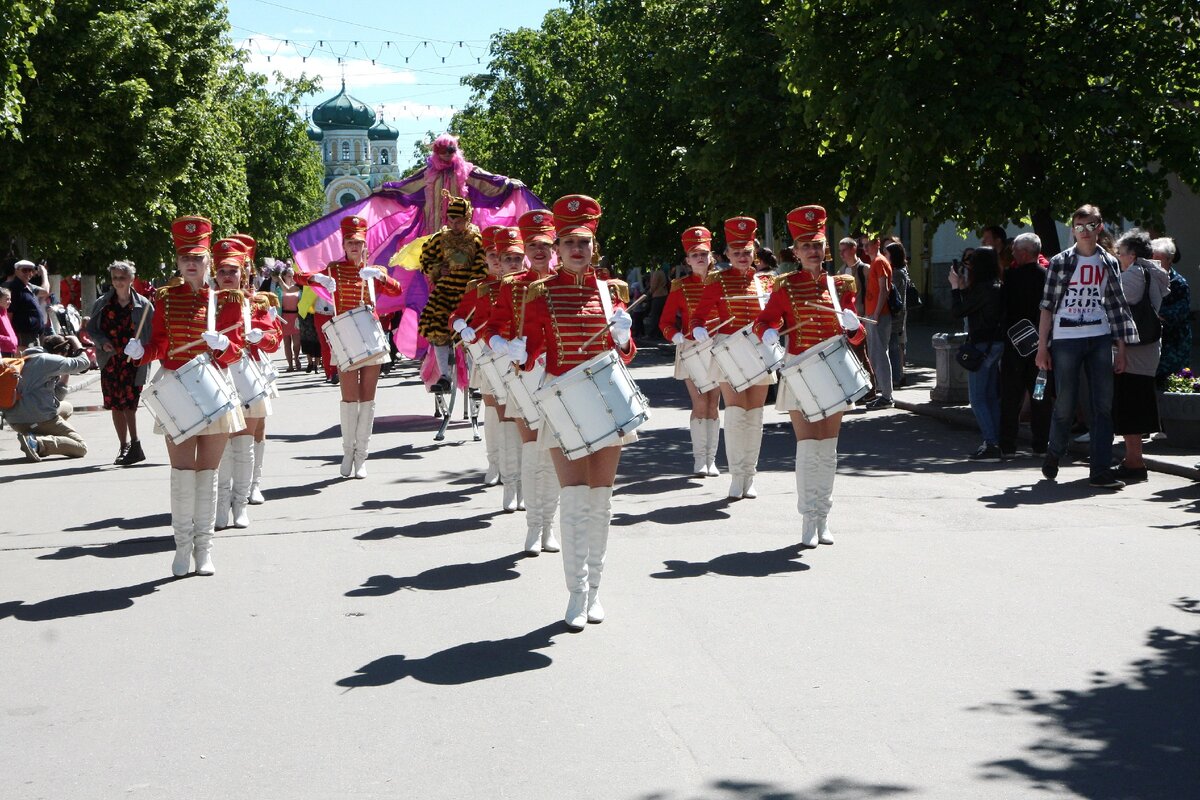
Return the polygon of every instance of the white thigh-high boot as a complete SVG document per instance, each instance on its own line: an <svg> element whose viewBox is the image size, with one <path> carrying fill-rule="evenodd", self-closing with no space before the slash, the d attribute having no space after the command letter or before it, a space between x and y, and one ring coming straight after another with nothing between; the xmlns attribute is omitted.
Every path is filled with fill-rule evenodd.
<svg viewBox="0 0 1200 800"><path fill-rule="evenodd" d="M604 567L608 541L611 512L612 487L600 487L590 489L590 505L588 521L588 585L587 622L592 623L601 623L604 619L605 613L599 599L599 588Z"/></svg>
<svg viewBox="0 0 1200 800"><path fill-rule="evenodd" d="M340 475L347 478L351 476L353 469L354 451L358 420L358 402L342 402L339 404L340 414L343 454L343 458L340 469Z"/></svg>
<svg viewBox="0 0 1200 800"><path fill-rule="evenodd" d="M211 551L216 509L215 504L217 471L213 470L195 471L194 542L194 553L197 575L215 575L215 568L211 559Z"/></svg>
<svg viewBox="0 0 1200 800"><path fill-rule="evenodd" d="M551 553L559 552L561 546L555 536L554 521L559 503L560 487L550 451L542 448L539 452L537 480L538 484L538 497L541 509L541 546L543 551Z"/></svg>
<svg viewBox="0 0 1200 800"><path fill-rule="evenodd" d="M708 476L715 477L721 475L715 461L719 447L721 424L719 415L716 419L704 419L707 440L706 449L706 471Z"/></svg>
<svg viewBox="0 0 1200 800"><path fill-rule="evenodd" d="M231 437L230 443L232 447L233 461L232 504L232 527L237 528L247 528L249 524L248 514L249 494L253 476L254 459L253 437L249 435Z"/></svg>
<svg viewBox="0 0 1200 800"><path fill-rule="evenodd" d="M537 556L541 551L542 508L539 500L542 488L539 482L540 444L536 441L523 443L521 447L520 485L526 506L527 522L527 532L524 549L527 554Z"/></svg>
<svg viewBox="0 0 1200 800"><path fill-rule="evenodd" d="M494 486L500 482L500 439L501 435L499 414L494 406L484 405L484 437L487 456L487 470L484 480L485 485Z"/></svg>
<svg viewBox="0 0 1200 800"><path fill-rule="evenodd" d="M743 469L744 479L743 498L756 498L757 494L754 483L761 448L763 432L763 407L746 410L743 422L744 437L743 442L744 464Z"/></svg>
<svg viewBox="0 0 1200 800"><path fill-rule="evenodd" d="M517 510L520 485L521 463L521 451L522 445L516 423L512 421L502 421L500 425L501 431L500 464L500 473L503 486L502 511L512 512Z"/></svg>
<svg viewBox="0 0 1200 800"><path fill-rule="evenodd" d="M693 417L690 421L690 431L694 466L692 474L707 477L707 456L708 434L705 420Z"/></svg>
<svg viewBox="0 0 1200 800"><path fill-rule="evenodd" d="M193 546L196 482L196 471L171 468L170 474L170 505L172 526L176 547L171 569L174 576L179 577L187 575L190 570Z"/></svg>
<svg viewBox="0 0 1200 800"><path fill-rule="evenodd" d="M265 448L265 440L260 441L256 440L254 446L254 459L253 474L249 497L249 504L254 505L263 504L265 499L261 492L260 486Z"/></svg>
<svg viewBox="0 0 1200 800"><path fill-rule="evenodd" d="M570 597L564 621L574 631L584 630L587 618L588 590L588 531L590 508L590 488L586 486L567 486L560 490L560 531L564 573Z"/></svg>
<svg viewBox="0 0 1200 800"><path fill-rule="evenodd" d="M817 440L805 439L796 442L795 471L797 502L797 509L801 517L802 525L802 534L801 547L806 548L816 548L817 533L814 510L813 475L813 467L817 457Z"/></svg>
<svg viewBox="0 0 1200 800"><path fill-rule="evenodd" d="M744 422L746 411L740 407L730 406L725 409L725 442L726 458L731 481L728 497L734 499L741 498L744 490L745 478L742 472L744 459Z"/></svg>
<svg viewBox="0 0 1200 800"><path fill-rule="evenodd" d="M367 477L366 463L373 426L375 411L375 401L368 401L358 403L357 419L353 459L353 474L355 478L361 479Z"/></svg>
<svg viewBox="0 0 1200 800"><path fill-rule="evenodd" d="M828 518L832 504L833 485L836 474L837 460L837 437L818 441L818 465L814 490L815 516L819 544L833 544L833 538L828 526Z"/></svg>
<svg viewBox="0 0 1200 800"><path fill-rule="evenodd" d="M232 501L232 487L234 467L234 457L232 451L232 437L226 441L219 466L218 473L217 507L215 523L215 530L221 530L229 527L229 520Z"/></svg>

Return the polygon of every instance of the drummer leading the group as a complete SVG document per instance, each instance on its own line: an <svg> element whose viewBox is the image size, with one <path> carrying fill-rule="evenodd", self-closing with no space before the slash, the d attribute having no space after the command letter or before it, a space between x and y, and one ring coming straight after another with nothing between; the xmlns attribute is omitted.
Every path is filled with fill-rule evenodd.
<svg viewBox="0 0 1200 800"><path fill-rule="evenodd" d="M859 329L859 321L852 310L837 311L829 290L840 293L832 278L827 278L822 266L826 247L826 212L821 206L810 205L797 208L787 214L787 223L794 243L792 249L801 268L777 278L770 300L755 322L754 330L766 345L779 341L781 330L787 332L787 351L790 358L796 356L832 337L840 336L844 329L853 331ZM833 542L828 524L837 458L837 442L843 412L833 413L816 421L810 421L800 410L800 405L788 382L784 380L778 392L776 408L789 413L796 439L795 470L798 509L802 517L802 546L809 548Z"/></svg>
<svg viewBox="0 0 1200 800"><path fill-rule="evenodd" d="M319 272L295 274L300 285L316 284L332 295L335 315L340 315L371 303L367 281L374 281L379 292L398 297L403 288L381 268L367 264L366 220L359 216L346 216L340 222L345 256ZM374 357L346 369L339 368L341 399L340 412L343 452L340 474L344 477L364 478L375 411L375 398L381 364L390 359L386 349ZM377 322L378 312L372 306L370 312Z"/></svg>
<svg viewBox="0 0 1200 800"><path fill-rule="evenodd" d="M210 245L213 224L203 217L187 216L174 221L171 229L180 277L157 292L151 338L146 347L135 337L125 347L126 356L141 363L160 361L160 371L151 382L179 369L201 353L208 353L216 364L225 368L240 358L242 346L241 291L212 293L207 282L213 261ZM211 575L216 572L210 555L216 515L217 471L228 435L244 426L244 418L237 407L214 420L198 433L176 444L167 434L166 443L171 468L170 479L171 518L176 548L171 570L176 577L188 574L193 558L198 575Z"/></svg>
<svg viewBox="0 0 1200 800"><path fill-rule="evenodd" d="M593 266L595 235L602 208L593 198L570 194L554 203L553 212L559 268L556 274L531 284L522 331L526 339L526 364L544 354L547 381L614 349L625 363L633 358L635 347L631 337L632 319L624 308L623 285L619 281L600 282ZM543 417L539 442L550 450L561 491L560 532L564 570L569 596L565 619L571 630L582 630L587 622L600 623L605 615L598 595L608 542L612 491L622 447L621 442L571 460L555 445L553 420ZM634 440L631 433L622 442ZM609 318L605 308L613 309Z"/></svg>
<svg viewBox="0 0 1200 800"><path fill-rule="evenodd" d="M736 217L725 221L726 256L731 267L723 272L710 272L702 295L688 322L694 340L702 342L713 336L724 337L735 333L754 322L765 305L769 289L756 273L754 265L757 222L751 217ZM733 499L758 497L754 483L761 446L763 423L763 408L770 385L776 382L775 373L767 371L751 385L737 392L714 360L712 378L719 380L720 391L725 404L725 449L731 480L728 496Z"/></svg>
<svg viewBox="0 0 1200 800"><path fill-rule="evenodd" d="M673 281L660 318L659 326L664 338L676 345L676 353L674 377L685 381L692 405L690 424L694 464L693 473L699 476L716 476L720 474L715 462L720 436L720 391L717 385L709 383L710 389L702 391L685 371L683 359L686 354L700 346L691 336L688 324L700 303L706 284L708 273L713 264L711 232L705 226L694 226L684 231L681 240L691 274ZM677 315L683 328L676 328Z"/></svg>

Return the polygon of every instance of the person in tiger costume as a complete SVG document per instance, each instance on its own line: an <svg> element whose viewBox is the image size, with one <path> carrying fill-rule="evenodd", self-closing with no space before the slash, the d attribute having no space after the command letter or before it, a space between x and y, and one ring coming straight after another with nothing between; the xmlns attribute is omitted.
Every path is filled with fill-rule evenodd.
<svg viewBox="0 0 1200 800"><path fill-rule="evenodd" d="M480 229L471 222L472 206L466 198L449 195L446 214L447 224L429 238L422 247L420 258L421 269L430 283L430 296L419 317L418 332L430 343L439 368L440 377L433 387L435 391L447 391L450 387L450 371L449 358L452 333L449 327L449 316L458 307L469 282L485 280L487 276L487 262Z"/></svg>

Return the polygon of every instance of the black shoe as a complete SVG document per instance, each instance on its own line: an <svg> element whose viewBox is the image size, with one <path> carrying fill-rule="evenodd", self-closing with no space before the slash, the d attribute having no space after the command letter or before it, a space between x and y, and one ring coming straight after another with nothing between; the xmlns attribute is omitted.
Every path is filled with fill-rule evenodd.
<svg viewBox="0 0 1200 800"><path fill-rule="evenodd" d="M976 451L969 456L969 459L974 461L997 462L1001 461L1002 455L998 446L993 444L983 444Z"/></svg>
<svg viewBox="0 0 1200 800"><path fill-rule="evenodd" d="M1056 456L1047 452L1043 461L1041 469L1042 473L1046 480L1055 481L1059 471L1059 458Z"/></svg>
<svg viewBox="0 0 1200 800"><path fill-rule="evenodd" d="M115 459L113 463L115 465L122 465L127 453L129 449L129 444L123 444L120 448L119 454Z"/></svg>
<svg viewBox="0 0 1200 800"><path fill-rule="evenodd" d="M894 408L894 402L890 399L880 396L866 405L865 408L868 410L876 410Z"/></svg>
<svg viewBox="0 0 1200 800"><path fill-rule="evenodd" d="M452 388L449 380L443 376L437 380L433 387L435 392L442 393L450 392Z"/></svg>
<svg viewBox="0 0 1200 800"><path fill-rule="evenodd" d="M1118 479L1126 484L1145 482L1148 480L1148 469L1144 467L1140 468L1135 468L1127 467L1123 462L1113 470L1113 475Z"/></svg>
<svg viewBox="0 0 1200 800"><path fill-rule="evenodd" d="M1089 481L1089 485L1096 488L1117 489L1122 489L1125 485L1124 481L1120 480L1112 470L1105 470L1092 476Z"/></svg>
<svg viewBox="0 0 1200 800"><path fill-rule="evenodd" d="M339 373L335 373L330 379L330 383L335 386L338 386L340 383L340 377Z"/></svg>
<svg viewBox="0 0 1200 800"><path fill-rule="evenodd" d="M1002 460L1013 460L1023 455L1016 449L1007 450L1002 447L1000 449Z"/></svg>
<svg viewBox="0 0 1200 800"><path fill-rule="evenodd" d="M118 462L121 466L129 466L147 460L139 440L133 440L130 444L126 451L122 460Z"/></svg>

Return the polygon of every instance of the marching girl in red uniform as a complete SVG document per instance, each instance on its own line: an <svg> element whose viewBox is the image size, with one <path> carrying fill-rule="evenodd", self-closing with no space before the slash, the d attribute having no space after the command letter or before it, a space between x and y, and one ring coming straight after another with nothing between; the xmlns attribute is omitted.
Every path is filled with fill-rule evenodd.
<svg viewBox="0 0 1200 800"><path fill-rule="evenodd" d="M212 263L210 244L212 225L206 218L190 216L177 219L171 227L180 279L157 291L150 343L145 348L137 338L131 339L124 351L128 357L141 363L160 362L159 380L163 372L175 371L202 352L208 351L216 365L224 368L241 358L242 334L237 325L241 318L241 291L219 292L215 300L214 330L208 330L210 289L206 282ZM176 546L171 573L177 577L188 574L193 557L198 575L216 574L210 554L216 514L217 471L228 435L244 426L243 416L237 408L210 423L198 434L176 445L167 435L166 442L171 468L170 496L172 525ZM233 326L227 333L219 332Z"/></svg>
<svg viewBox="0 0 1200 800"><path fill-rule="evenodd" d="M847 329L853 331L861 327L850 306L839 313L835 310L822 265L826 244L826 212L822 207L813 205L793 209L786 217L794 241L793 250L801 268L778 278L770 300L755 322L754 330L765 344L779 341L780 331L796 328L788 336L787 349L789 356L795 356ZM786 381L780 386L776 407L789 413L797 441L795 463L798 508L803 520L802 546L809 548L834 543L827 522L831 507L837 456L836 447L842 416L840 412L814 422L808 421L800 411L800 406Z"/></svg>
<svg viewBox="0 0 1200 800"><path fill-rule="evenodd" d="M493 225L482 229L481 236L489 276L483 280L469 282L459 305L449 317L450 328L469 344L475 342L476 332L485 328L499 293L501 273L501 254L496 249L496 233L503 230L503 226ZM473 364L470 387L481 392L484 405L484 439L487 458L487 467L484 479L484 485L493 486L501 481L500 469L503 432L500 426L499 401L487 377Z"/></svg>
<svg viewBox="0 0 1200 800"><path fill-rule="evenodd" d="M720 395L719 387L715 387L706 392L700 392L693 381L687 376L681 361L683 354L698 344L684 330L690 330L689 323L705 289L708 273L713 263L711 248L712 233L705 227L697 226L686 229L681 237L691 274L672 282L671 289L660 317L659 326L664 338L676 345L676 355L674 377L685 382L692 404L690 423L695 476L718 476L719 472L715 462L720 434L720 421L719 417ZM677 315L683 328L676 327Z"/></svg>
<svg viewBox="0 0 1200 800"><path fill-rule="evenodd" d="M245 528L249 526L248 505L262 503L261 492L256 503L251 496L257 492L256 481L261 474L262 439L265 428L265 419L272 411L269 397L264 397L241 407L246 426L229 437L220 465L218 480L216 530L228 527ZM249 356L256 360L261 352L274 353L282 342L282 327L270 312L270 302L265 295L275 296L270 293L254 294L251 286L256 242L248 234L237 234L231 238L218 241L215 248L217 255L216 281L220 290L240 289L244 293L242 330ZM249 331L246 330L245 320L249 320ZM240 263L234 268L240 253Z"/></svg>
<svg viewBox="0 0 1200 800"><path fill-rule="evenodd" d="M525 212L518 220L517 233L530 267L505 276L496 308L485 335L491 347L516 356L512 362L528 371L534 368L533 362L526 363L525 339L520 335L530 285L554 274L551 263L555 238L553 216L549 210L539 209ZM517 464L521 500L526 510L527 532L524 550L527 554L536 556L541 552L559 552L559 545L554 530L554 520L559 501L559 487L550 455L538 442L538 430L531 430L519 413L513 411L504 422L517 432ZM516 242L512 242L510 249L516 253Z"/></svg>
<svg viewBox="0 0 1200 800"><path fill-rule="evenodd" d="M727 271L709 273L705 288L689 322L693 339L700 342L706 341L711 335L732 334L755 321L765 303L769 289L754 269L756 221L748 217L736 217L725 221L726 254L731 266ZM763 408L769 387L777 378L769 372L742 392L735 391L714 360L711 376L720 381L719 388L725 404L725 448L731 480L728 496L733 499L757 497L754 481L761 445L763 422Z"/></svg>
<svg viewBox="0 0 1200 800"><path fill-rule="evenodd" d="M530 286L522 331L527 342L513 342L514 358L523 355L518 349L527 349L525 364L545 354L547 379L555 378L614 347L626 364L634 357L635 347L631 337L632 319L626 311L620 281L600 283L592 262L596 252L594 236L602 209L594 199L581 195L567 195L553 204L559 272ZM570 596L564 620L572 630L582 630L587 622L602 623L605 614L598 595L607 547L613 486L623 443L635 440L632 434L622 442L571 461L555 446L551 421L543 417L539 442L550 451L561 491L561 543L565 576ZM601 291L610 292L613 311L608 331ZM589 344L588 338L601 333Z"/></svg>
<svg viewBox="0 0 1200 800"><path fill-rule="evenodd" d="M333 296L335 316L369 303L366 281L375 281L379 291L392 296L400 296L403 288L381 268L367 265L366 220L358 216L348 216L341 219L341 228L345 258L329 264L323 271L308 274L296 272L296 281L302 285L314 284L322 287ZM389 360L389 353L384 351L366 364L347 371L339 371L341 398L340 411L343 451L340 473L342 477L366 478L367 474L365 466L375 413L375 396L381 364ZM377 317L377 312L372 308L372 314Z"/></svg>

